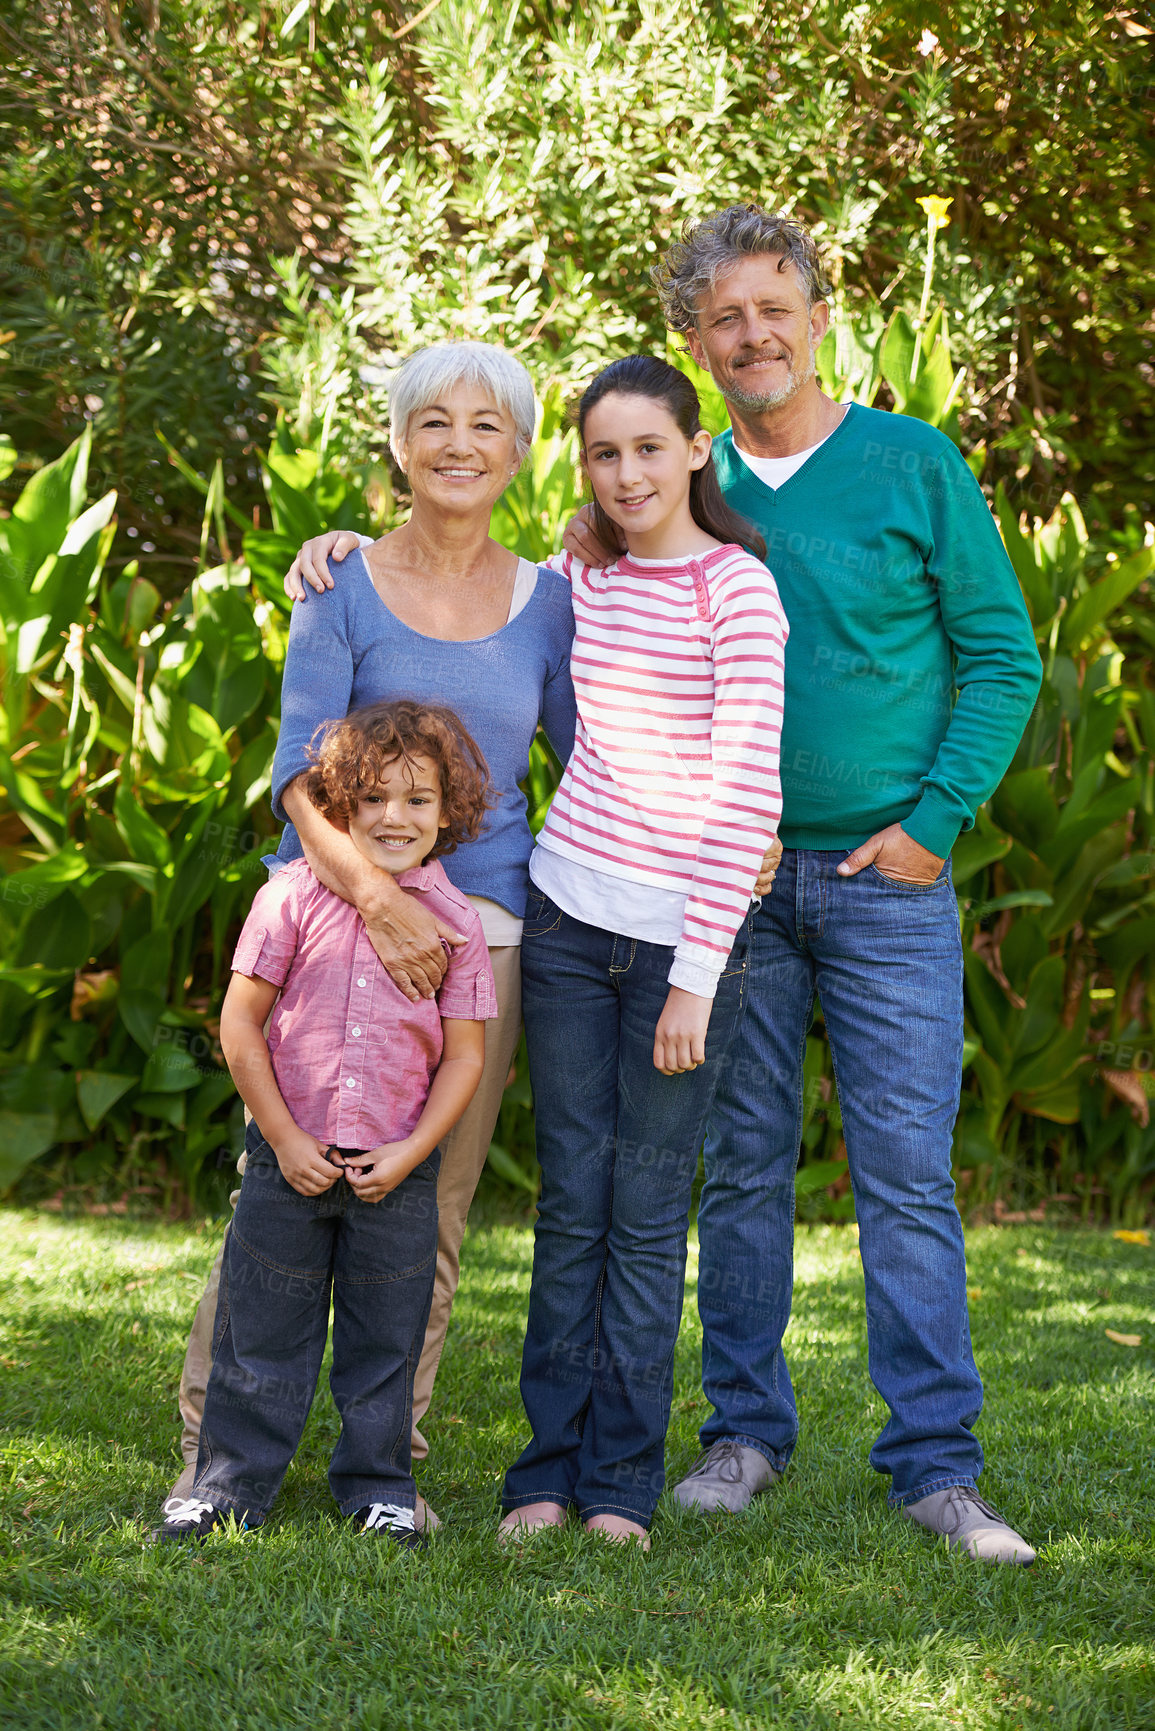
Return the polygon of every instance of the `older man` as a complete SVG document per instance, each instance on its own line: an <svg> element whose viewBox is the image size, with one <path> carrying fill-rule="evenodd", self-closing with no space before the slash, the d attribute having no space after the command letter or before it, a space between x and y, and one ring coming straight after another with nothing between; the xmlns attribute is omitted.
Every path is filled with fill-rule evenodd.
<svg viewBox="0 0 1155 1731"><path fill-rule="evenodd" d="M1040 663L1022 597L979 487L951 441L920 421L828 398L815 380L815 350L827 328L826 288L816 247L802 227L755 205L738 205L691 226L654 273L666 317L725 396L733 427L713 447L726 501L760 529L790 624L782 753L784 858L757 918L748 1014L711 1124L699 1221L704 1388L715 1410L701 1431L702 1456L672 1494L686 1505L737 1511L780 1476L795 1446L798 1416L781 1344L791 1304L795 1171L802 1127L802 1058L817 994L834 1059L865 1275L870 1374L891 1415L869 1458L891 1480L890 1505L976 1558L1029 1564L1035 1552L976 1492L983 1454L973 1431L983 1399L969 1336L964 1245L951 1174L952 1131L960 1095L963 1036L962 953L948 854L1006 771L1039 690ZM582 523L570 533L577 551L597 557Z"/></svg>

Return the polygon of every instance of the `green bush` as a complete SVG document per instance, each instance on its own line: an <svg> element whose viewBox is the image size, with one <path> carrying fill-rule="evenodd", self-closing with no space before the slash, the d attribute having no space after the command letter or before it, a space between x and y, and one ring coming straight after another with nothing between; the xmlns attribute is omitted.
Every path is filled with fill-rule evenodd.
<svg viewBox="0 0 1155 1731"><path fill-rule="evenodd" d="M832 264L844 330L879 326L922 269L919 196L951 197L943 289L953 346L968 375L958 406L969 443L986 442L990 478L1043 517L1071 489L1095 531L1133 506L1152 516L1152 459L1144 412L1155 359L1144 311L1149 301L1151 35L1133 14L1066 0L1017 9L989 0L954 9L901 0L848 8L827 0L707 8L684 0L534 0L527 4L458 0L367 8L342 0L275 0L258 8L210 0L71 7L66 18L35 0L8 0L0 128L0 382L7 428L29 467L54 458L92 421L102 490L117 487L119 519L163 594L183 592L197 558L200 516L196 492L158 456L157 424L206 479L217 456L245 517L262 502L259 462L279 403L300 442L329 425L362 457L375 449L385 377L401 353L440 334L501 339L571 388L610 355L664 340L646 269L683 219L729 200L762 197L812 222Z"/></svg>
<svg viewBox="0 0 1155 1731"><path fill-rule="evenodd" d="M4 695L2 752L4 875L0 888L0 1015L5 1033L0 1073L0 1186L8 1187L33 1160L56 1154L56 1170L81 1183L146 1180L165 1195L202 1189L206 1162L239 1139L239 1108L216 1041L216 1019L230 936L263 873L259 860L271 823L267 805L285 634L279 615L254 594L247 569L235 562L203 568L179 603L164 607L157 589L130 564L113 580L103 572L113 532L114 491L85 508L89 433L60 459L38 471L0 527ZM218 468L204 518L227 546Z"/></svg>

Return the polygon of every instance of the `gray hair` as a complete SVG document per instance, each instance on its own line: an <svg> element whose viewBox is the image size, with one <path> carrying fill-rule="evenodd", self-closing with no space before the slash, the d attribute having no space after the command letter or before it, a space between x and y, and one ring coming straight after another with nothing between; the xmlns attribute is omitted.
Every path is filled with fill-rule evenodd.
<svg viewBox="0 0 1155 1731"><path fill-rule="evenodd" d="M400 444L406 440L410 417L423 407L446 398L457 385L466 384L482 389L492 396L495 405L510 415L515 425L517 461L519 465L532 444L536 421L536 407L532 382L526 368L510 352L494 345L470 341L438 343L416 352L397 370L389 387L390 450L400 464Z"/></svg>
<svg viewBox="0 0 1155 1731"><path fill-rule="evenodd" d="M780 255L779 270L789 261L797 268L808 306L828 297L830 290L815 243L805 228L779 213L768 211L756 203L735 204L696 222L687 220L680 240L672 244L661 262L651 272L669 329L682 332L694 328L700 303L714 288L718 276L744 257L763 254Z"/></svg>

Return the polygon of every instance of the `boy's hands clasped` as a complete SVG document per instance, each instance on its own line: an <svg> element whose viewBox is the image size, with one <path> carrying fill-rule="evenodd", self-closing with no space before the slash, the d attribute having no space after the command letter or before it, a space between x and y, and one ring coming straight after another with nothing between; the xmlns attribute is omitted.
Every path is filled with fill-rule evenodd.
<svg viewBox="0 0 1155 1731"><path fill-rule="evenodd" d="M407 1141L382 1145L363 1157L359 1166L350 1162L345 1165L344 1176L357 1195L365 1202L375 1203L400 1185L419 1162L414 1160L413 1149Z"/></svg>
<svg viewBox="0 0 1155 1731"><path fill-rule="evenodd" d="M403 1182L417 1163L412 1145L406 1141L384 1145L349 1160L336 1149L295 1126L274 1150L282 1176L298 1194L308 1197L324 1194L343 1176L362 1201L376 1203Z"/></svg>
<svg viewBox="0 0 1155 1731"><path fill-rule="evenodd" d="M305 1196L318 1196L330 1189L340 1175L340 1167L333 1164L328 1155L328 1145L294 1125L284 1136L278 1138L279 1146L274 1146L274 1152L282 1175L294 1190Z"/></svg>

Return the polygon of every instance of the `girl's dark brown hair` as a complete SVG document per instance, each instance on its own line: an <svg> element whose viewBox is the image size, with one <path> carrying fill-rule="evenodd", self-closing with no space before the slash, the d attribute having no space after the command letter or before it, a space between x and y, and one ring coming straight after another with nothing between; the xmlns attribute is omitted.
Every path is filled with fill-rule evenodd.
<svg viewBox="0 0 1155 1731"><path fill-rule="evenodd" d="M596 376L581 398L576 419L584 448L586 419L597 403L610 394L635 395L655 399L667 409L688 442L701 430L699 398L692 382L674 366L654 356L628 356L612 363ZM705 465L691 474L689 500L691 515L700 528L723 543L741 545L764 561L767 543L754 527L724 502L711 453ZM621 528L608 517L595 498L592 505L593 528L604 547L621 545Z"/></svg>
<svg viewBox="0 0 1155 1731"><path fill-rule="evenodd" d="M426 858L438 858L453 852L459 844L476 838L488 809L495 805L486 758L458 716L449 707L399 700L364 706L318 730L308 751L313 765L305 774L304 787L309 799L328 820L342 827L357 809L360 796L379 785L386 769L400 758L408 767L415 756L429 759L437 768L442 800L438 840Z"/></svg>

